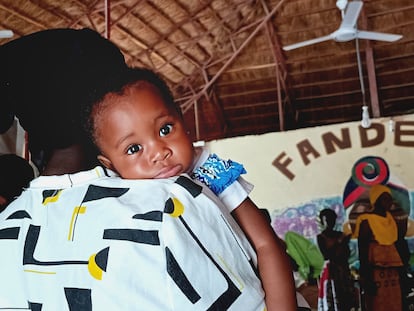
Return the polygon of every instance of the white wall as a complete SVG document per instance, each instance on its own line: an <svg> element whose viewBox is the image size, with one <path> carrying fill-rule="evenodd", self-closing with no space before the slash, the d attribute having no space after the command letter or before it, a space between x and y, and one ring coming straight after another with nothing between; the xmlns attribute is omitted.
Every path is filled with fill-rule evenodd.
<svg viewBox="0 0 414 311"><path fill-rule="evenodd" d="M408 189L414 189L414 172L412 168L414 157L414 115L406 115L393 118L396 128L393 132L388 129L389 118L374 119L372 128L365 131L359 127L360 122L354 122L253 136L248 136L214 141L206 143L209 149L224 158L229 158L244 164L247 171L245 178L256 185L251 196L259 207L271 210L281 209L317 198L332 196L342 196L346 184L351 175L352 167L357 160L365 156L378 156L386 160L393 175L397 176ZM349 134L351 146L341 147L335 146L335 151L331 153L327 152L323 137L332 134L342 139L343 131ZM291 180L271 163L284 153L280 162L291 159L291 163L286 168L295 176ZM384 129L384 137L373 145L365 147L361 146L361 129L372 142L376 139L378 134L377 128ZM304 155L309 162L305 164L300 154Z"/></svg>

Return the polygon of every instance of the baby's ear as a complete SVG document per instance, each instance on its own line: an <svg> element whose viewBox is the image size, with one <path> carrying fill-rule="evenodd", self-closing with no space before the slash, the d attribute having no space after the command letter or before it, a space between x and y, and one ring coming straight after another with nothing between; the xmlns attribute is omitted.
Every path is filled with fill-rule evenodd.
<svg viewBox="0 0 414 311"><path fill-rule="evenodd" d="M105 156L100 154L100 155L97 156L98 161L107 168L113 170L113 166L111 161L106 157Z"/></svg>

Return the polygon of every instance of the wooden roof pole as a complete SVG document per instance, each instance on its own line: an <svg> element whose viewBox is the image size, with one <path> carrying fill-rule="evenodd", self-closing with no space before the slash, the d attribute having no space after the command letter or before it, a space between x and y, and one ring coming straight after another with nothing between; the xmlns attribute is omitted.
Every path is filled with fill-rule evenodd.
<svg viewBox="0 0 414 311"><path fill-rule="evenodd" d="M372 46L370 41L367 41L365 50L366 56L366 61L368 77L370 94L371 103L371 107L374 119L375 118L377 118L381 116L381 114L379 104L379 100L377 83L376 78L375 65Z"/></svg>
<svg viewBox="0 0 414 311"><path fill-rule="evenodd" d="M106 39L110 39L110 0L104 0L105 2L105 37Z"/></svg>
<svg viewBox="0 0 414 311"><path fill-rule="evenodd" d="M281 85L280 77L281 75L279 66L279 60L277 56L275 51L276 47L273 42L272 38L274 38L274 34L271 29L269 24L267 24L266 35L272 50L275 63L276 84L277 88L277 99L278 109L279 123L279 127L280 131L284 131L285 129L284 114L283 103L282 105Z"/></svg>
<svg viewBox="0 0 414 311"><path fill-rule="evenodd" d="M277 83L277 102L278 106L279 128L280 132L285 130L285 117L284 119L285 114L282 101L281 86L281 68L283 69L285 75L285 64L284 59L281 53L280 45L274 33L274 29L269 21L266 26L266 33L267 39L271 48L273 56L275 63L275 71ZM262 0L262 5L267 15L269 12L268 8L265 2ZM286 84L283 85L286 95L287 93L286 88Z"/></svg>
<svg viewBox="0 0 414 311"><path fill-rule="evenodd" d="M373 118L377 118L381 116L378 93L378 88L376 79L375 64L373 52L372 45L370 40L366 40L365 55L366 59L366 63L368 78L370 97L371 107ZM367 17L364 9L362 9L361 16L361 25L363 29L367 29Z"/></svg>

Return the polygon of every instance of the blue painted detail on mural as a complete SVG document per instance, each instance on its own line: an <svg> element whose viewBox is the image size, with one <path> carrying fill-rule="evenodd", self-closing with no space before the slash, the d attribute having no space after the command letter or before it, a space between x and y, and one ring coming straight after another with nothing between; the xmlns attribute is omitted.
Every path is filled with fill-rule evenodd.
<svg viewBox="0 0 414 311"><path fill-rule="evenodd" d="M272 226L279 237L284 238L286 232L291 231L298 233L311 240L316 242L316 236L321 230L318 215L321 210L327 208L333 209L338 214L337 224L341 225L345 219L345 211L342 204L342 198L338 196L337 197L323 198L318 199L296 206L289 207L283 210L275 210L271 216L272 220Z"/></svg>
<svg viewBox="0 0 414 311"><path fill-rule="evenodd" d="M414 219L414 192L410 192L410 199L411 205L409 217L412 219Z"/></svg>

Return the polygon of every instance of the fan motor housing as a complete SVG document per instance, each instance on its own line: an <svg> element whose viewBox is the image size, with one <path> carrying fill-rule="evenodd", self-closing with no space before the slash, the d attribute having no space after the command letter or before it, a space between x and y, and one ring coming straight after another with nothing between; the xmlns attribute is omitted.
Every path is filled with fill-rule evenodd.
<svg viewBox="0 0 414 311"><path fill-rule="evenodd" d="M337 30L333 36L334 40L340 42L344 42L356 39L356 33L357 33L356 29L345 29L343 28L338 31Z"/></svg>

